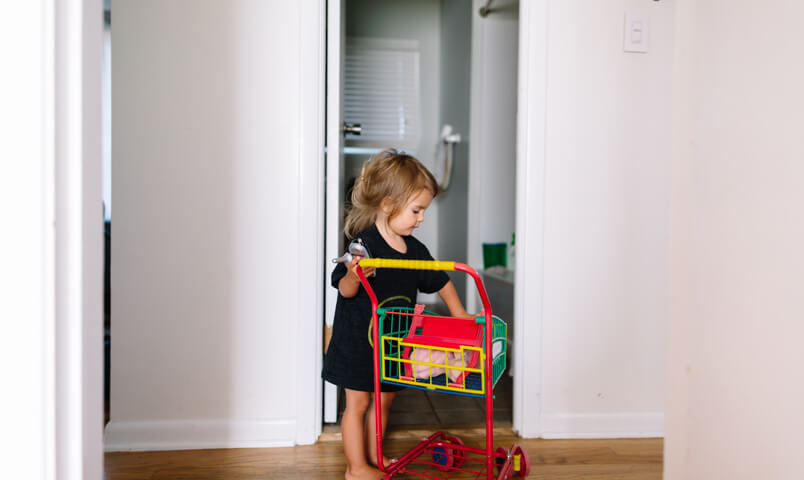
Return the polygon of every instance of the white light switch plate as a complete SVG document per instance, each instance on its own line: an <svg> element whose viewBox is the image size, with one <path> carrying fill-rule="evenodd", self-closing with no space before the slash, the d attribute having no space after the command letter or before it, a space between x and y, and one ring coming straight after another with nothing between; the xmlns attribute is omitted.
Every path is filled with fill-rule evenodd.
<svg viewBox="0 0 804 480"><path fill-rule="evenodd" d="M647 53L649 40L649 16L643 12L628 10L625 14L624 37L624 51L628 52Z"/></svg>

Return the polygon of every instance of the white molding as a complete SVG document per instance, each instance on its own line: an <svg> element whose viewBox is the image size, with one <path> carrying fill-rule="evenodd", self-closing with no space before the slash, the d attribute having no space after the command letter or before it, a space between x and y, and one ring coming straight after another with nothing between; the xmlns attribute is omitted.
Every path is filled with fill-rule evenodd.
<svg viewBox="0 0 804 480"><path fill-rule="evenodd" d="M298 248L304 255L299 256L297 291L302 297L308 293L312 286L322 286L324 281L324 125L321 120L324 116L325 48L324 36L326 21L323 3L316 0L305 0L299 4L299 107L298 210ZM322 411L321 406L323 390L320 374L322 366L323 318L323 293L316 295L314 289L311 302L298 301L299 319L297 323L296 354L297 381L296 390L296 426L295 443L300 444L312 444L317 440L322 428Z"/></svg>
<svg viewBox="0 0 804 480"><path fill-rule="evenodd" d="M101 153L101 65L103 44L101 0L69 0L54 3L53 16L54 39L55 161L55 331L55 459L56 477L60 479L100 479L102 475L103 359L102 335L103 323L103 259Z"/></svg>
<svg viewBox="0 0 804 480"><path fill-rule="evenodd" d="M230 448L258 448L292 446L296 443L298 424L293 419L275 420L173 420L130 422L111 421L105 429L105 451L143 451Z"/></svg>
<svg viewBox="0 0 804 480"><path fill-rule="evenodd" d="M604 413L572 414L549 414L541 416L541 437L548 439L616 438L656 438L664 436L664 412L642 412L640 413Z"/></svg>
<svg viewBox="0 0 804 480"><path fill-rule="evenodd" d="M328 66L325 74L327 91L325 119L327 125L326 138L326 190L327 194L326 209L326 234L325 259L340 257L339 247L341 235L339 225L341 198L339 189L344 167L339 159L339 150L343 148L341 128L343 106L339 95L331 93L342 91L342 72L333 66L342 63L343 43L341 33L345 28L345 19L342 14L343 6L341 0L327 0L328 13L325 27L327 39L326 61ZM323 285L325 300L325 321L327 325L332 326L337 298L337 291L326 281ZM336 225L336 232L332 232L332 225Z"/></svg>
<svg viewBox="0 0 804 480"><path fill-rule="evenodd" d="M341 132L343 114L340 93L342 89L342 71L337 65L342 66L342 57L344 40L340 32L345 31L344 2L340 0L327 0L326 5L327 10L326 23L322 27L327 41L324 53L326 61L325 83L328 94L325 99L326 109L323 117L326 124L326 143L325 228L324 265L331 265L328 260L340 256L340 206L342 202L340 184L343 174L343 159L339 152L343 147L343 138ZM337 290L329 286L329 275L325 275L320 284L324 298L324 323L332 328L337 300ZM326 422L335 422L337 414L337 389L328 383L324 393L323 408ZM323 357L323 341L313 350Z"/></svg>
<svg viewBox="0 0 804 480"><path fill-rule="evenodd" d="M543 276L544 268L544 206L546 121L548 0L520 2L517 141L516 258L517 279L514 296L514 352L528 352L528 355L514 355L513 429L525 438L537 438L541 432L540 422L542 381Z"/></svg>

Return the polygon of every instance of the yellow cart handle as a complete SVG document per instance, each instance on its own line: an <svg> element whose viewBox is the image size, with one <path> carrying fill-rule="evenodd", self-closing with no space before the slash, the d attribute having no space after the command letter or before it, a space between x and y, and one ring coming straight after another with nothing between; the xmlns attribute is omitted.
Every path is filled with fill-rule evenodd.
<svg viewBox="0 0 804 480"><path fill-rule="evenodd" d="M430 270L455 271L455 262L450 261L428 260L385 259L381 258L367 258L360 260L359 265L363 268L371 267L380 268L389 268L419 270Z"/></svg>

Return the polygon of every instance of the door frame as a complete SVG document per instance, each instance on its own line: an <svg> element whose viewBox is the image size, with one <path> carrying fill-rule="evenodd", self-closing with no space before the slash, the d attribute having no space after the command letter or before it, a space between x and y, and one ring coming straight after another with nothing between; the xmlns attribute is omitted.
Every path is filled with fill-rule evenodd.
<svg viewBox="0 0 804 480"><path fill-rule="evenodd" d="M515 267L517 274L514 291L514 351L529 353L514 355L513 427L524 439L541 437L541 401L543 370L542 328L543 324L544 272L544 212L547 96L549 0L520 0L519 35L516 184L516 248Z"/></svg>
<svg viewBox="0 0 804 480"><path fill-rule="evenodd" d="M10 58L27 85L14 85L6 89L16 97L3 111L4 120L13 119L16 135L2 150L12 159L16 184L7 194L14 195L15 202L3 202L15 210L10 219L14 232L12 239L27 245L9 250L18 257L6 267L3 276L13 279L17 296L2 307L11 309L18 328L8 349L12 400L7 411L13 418L6 426L6 435L14 444L9 476L46 478L100 480L103 475L103 242L101 192L101 70L103 42L102 0L48 0L37 2L20 2L5 11L15 24L0 35L15 53Z"/></svg>
<svg viewBox="0 0 804 480"><path fill-rule="evenodd" d="M101 80L103 43L102 0L67 0L53 3L55 51L54 99L55 167L55 313L54 343L55 377L55 456L56 478L73 479L101 479L103 464L103 297L102 166Z"/></svg>
<svg viewBox="0 0 804 480"><path fill-rule="evenodd" d="M324 90L338 92L338 95L326 95L325 101L326 107L322 112L323 120L322 125L326 125L326 142L327 150L325 155L326 181L324 196L326 203L324 215L321 222L323 229L321 237L324 245L325 259L322 269L328 270L326 260L340 256L341 244L340 237L341 219L340 208L342 201L340 188L343 178L344 166L343 149L344 139L341 129L343 118L343 100L341 95L343 82L343 66L345 19L343 15L345 0L326 0L327 15L323 22L324 36L327 40L324 49L325 66L323 76L325 77ZM338 391L336 386L326 381L320 381L323 385L323 421L333 423L337 421L337 403ZM329 275L325 275L322 285L324 324L331 333L337 297L337 292L329 286ZM339 230L337 235L332 235L329 229L332 224ZM323 350L326 339L320 343L322 350L320 357L323 358ZM333 63L337 63L337 68L330 68ZM337 108L337 114L331 114Z"/></svg>
<svg viewBox="0 0 804 480"><path fill-rule="evenodd" d="M514 340L514 349L519 352L528 351L528 355L515 355L514 364L513 428L524 438L535 438L541 435L540 426L542 370L542 350L544 246L543 242L544 220L544 181L546 129L547 47L549 0L519 1L519 38L516 169L517 175L516 212L517 251L515 268L518 273L514 294L514 327L517 334ZM321 378L310 378L313 391L321 391ZM329 19L322 22L322 35L326 35ZM324 396L320 396L321 400L314 413L319 417ZM317 347L319 357L323 356L323 346L320 341ZM322 112L319 124L326 123L326 113ZM321 318L315 318L316 328L322 328ZM326 59L326 45L318 55ZM327 3L340 5L342 0L333 0ZM337 9L328 6L329 16ZM328 286L325 278L322 287L325 292ZM323 226L324 213L319 218Z"/></svg>
<svg viewBox="0 0 804 480"><path fill-rule="evenodd" d="M297 248L305 254L299 256L298 292L309 292L312 285L322 285L324 281L325 257L325 156L324 151L325 139L326 35L327 29L326 0L306 0L299 3L299 25L303 25L314 17L318 23L317 36L300 27L299 38L299 100L298 178L298 237L301 241ZM296 361L298 376L296 387L295 444L314 444L321 433L323 420L322 404L323 388L321 379L323 334L320 321L324 315L323 291L313 292L317 301L299 302L299 320L296 330ZM302 379L309 378L309 382Z"/></svg>

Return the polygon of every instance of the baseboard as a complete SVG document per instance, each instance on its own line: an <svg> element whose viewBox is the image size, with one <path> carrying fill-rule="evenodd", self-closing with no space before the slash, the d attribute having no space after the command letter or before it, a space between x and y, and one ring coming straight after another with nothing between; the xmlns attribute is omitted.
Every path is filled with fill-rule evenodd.
<svg viewBox="0 0 804 480"><path fill-rule="evenodd" d="M647 412L645 413L587 414L542 414L541 419L541 437L549 439L604 438L652 438L664 436L664 412Z"/></svg>
<svg viewBox="0 0 804 480"><path fill-rule="evenodd" d="M104 442L104 451L140 451L228 448L254 448L291 446L295 444L296 424L295 420L277 420L273 421L255 420L179 420L173 421L112 422L105 427Z"/></svg>

